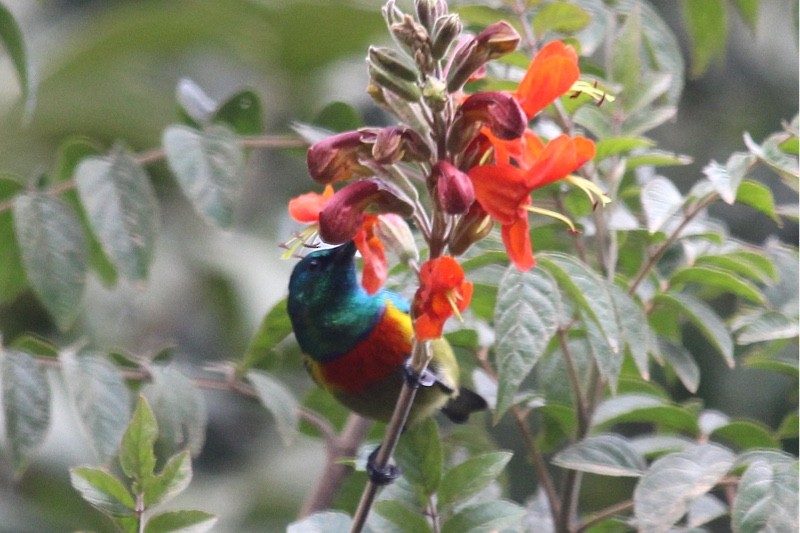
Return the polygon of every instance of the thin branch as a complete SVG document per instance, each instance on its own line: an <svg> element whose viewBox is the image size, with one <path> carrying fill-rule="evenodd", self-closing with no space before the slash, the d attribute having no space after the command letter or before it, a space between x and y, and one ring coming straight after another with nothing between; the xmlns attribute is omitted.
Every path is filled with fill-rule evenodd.
<svg viewBox="0 0 800 533"><path fill-rule="evenodd" d="M574 529L572 533L580 533L605 520L613 516L628 512L633 509L634 504L633 500L628 500L623 502L618 503L596 512L590 515Z"/></svg>
<svg viewBox="0 0 800 533"><path fill-rule="evenodd" d="M578 435L580 439L586 434L589 423L589 416L587 408L587 403L581 387L577 369L568 344L567 329L559 327L557 331L558 338L566 366L567 374L573 391L578 425Z"/></svg>

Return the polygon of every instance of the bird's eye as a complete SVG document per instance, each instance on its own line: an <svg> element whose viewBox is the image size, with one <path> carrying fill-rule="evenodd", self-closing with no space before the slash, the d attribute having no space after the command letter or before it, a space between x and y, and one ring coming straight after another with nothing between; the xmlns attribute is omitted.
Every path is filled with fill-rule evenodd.
<svg viewBox="0 0 800 533"><path fill-rule="evenodd" d="M316 259L312 259L308 264L308 271L311 272L316 272L320 270L321 266L321 265L320 261Z"/></svg>

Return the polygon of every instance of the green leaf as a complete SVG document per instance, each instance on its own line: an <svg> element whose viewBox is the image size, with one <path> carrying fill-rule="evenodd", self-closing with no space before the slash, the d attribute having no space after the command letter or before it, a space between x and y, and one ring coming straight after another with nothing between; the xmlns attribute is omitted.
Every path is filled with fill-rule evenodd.
<svg viewBox="0 0 800 533"><path fill-rule="evenodd" d="M754 448L779 448L781 443L773 436L768 428L762 424L754 421L738 420L723 425L713 430L710 435L710 438L722 442L738 449L743 450Z"/></svg>
<svg viewBox="0 0 800 533"><path fill-rule="evenodd" d="M636 437L630 440L629 443L641 456L649 458L669 453L682 451L697 444L694 440L684 436L665 434L653 434Z"/></svg>
<svg viewBox="0 0 800 533"><path fill-rule="evenodd" d="M6 433L16 476L20 475L29 462L31 455L35 452L45 439L50 422L50 386L44 372L40 369L36 360L22 351L6 348L0 348L2 387L2 401Z"/></svg>
<svg viewBox="0 0 800 533"><path fill-rule="evenodd" d="M643 309L632 297L616 285L611 285L610 289L614 305L617 311L621 333L639 372L643 379L649 379L649 352L651 345L650 338L654 334L651 330ZM619 368L617 368L615 374L609 376L608 372L602 373L609 381L615 392ZM621 358L616 357L617 365L621 364Z"/></svg>
<svg viewBox="0 0 800 533"><path fill-rule="evenodd" d="M129 477L141 483L146 482L153 474L156 463L153 447L158 433L158 428L155 417L144 396L139 396L135 409L123 437L119 455L120 464L124 473Z"/></svg>
<svg viewBox="0 0 800 533"><path fill-rule="evenodd" d="M280 301L267 313L245 351L241 365L237 370L242 374L254 367L263 367L276 346L292 332L292 325L287 310L287 299L285 298Z"/></svg>
<svg viewBox="0 0 800 533"><path fill-rule="evenodd" d="M203 533L211 530L218 521L217 517L208 513L197 510L183 510L181 511L169 511L157 514L148 519L144 529L144 533L170 533L174 532L187 533Z"/></svg>
<svg viewBox="0 0 800 533"><path fill-rule="evenodd" d="M376 503L374 507L375 512L388 521L396 526L405 533L428 533L432 531L424 515L418 511L414 510L397 500L383 500Z"/></svg>
<svg viewBox="0 0 800 533"><path fill-rule="evenodd" d="M777 214L772 191L765 185L755 181L749 180L745 180L739 188L735 202L746 205L767 216L778 224L782 224Z"/></svg>
<svg viewBox="0 0 800 533"><path fill-rule="evenodd" d="M154 506L167 501L184 491L188 486L192 477L191 459L188 451L184 451L173 456L169 459L159 474L146 478L143 484L144 502L146 507Z"/></svg>
<svg viewBox="0 0 800 533"><path fill-rule="evenodd" d="M599 161L603 159L632 151L641 148L647 148L655 146L655 142L649 139L642 137L610 137L599 140L596 144L595 161Z"/></svg>
<svg viewBox="0 0 800 533"><path fill-rule="evenodd" d="M648 182L641 190L641 201L646 219L648 231L653 234L660 230L669 219L678 212L683 204L684 199L682 195L675 185L668 179L661 177L656 177Z"/></svg>
<svg viewBox="0 0 800 533"><path fill-rule="evenodd" d="M129 419L130 407L129 391L117 369L102 356L96 353L88 353L77 356L72 350L66 350L61 355L62 367L69 397L75 408L80 424L100 460L105 463L115 455L120 444Z"/></svg>
<svg viewBox="0 0 800 533"><path fill-rule="evenodd" d="M345 102L338 101L327 104L312 121L314 125L328 130L331 132L342 132L357 129L363 125L363 121L358 111L351 105Z"/></svg>
<svg viewBox="0 0 800 533"><path fill-rule="evenodd" d="M170 126L164 131L162 142L170 168L175 175L184 193L189 199L197 212L206 220L221 227L228 227L232 224L234 208L242 189L245 158L243 151L235 135L227 128L217 125L202 131L183 126Z"/></svg>
<svg viewBox="0 0 800 533"><path fill-rule="evenodd" d="M797 462L781 465L773 465L760 461L754 461L741 478L731 512L731 524L734 533L745 533L767 531L797 531L800 526L798 522L798 475Z"/></svg>
<svg viewBox="0 0 800 533"><path fill-rule="evenodd" d="M500 451L488 453L472 457L448 470L443 477L438 493L438 503L440 508L445 508L466 500L479 493L499 476L513 455L511 452Z"/></svg>
<svg viewBox="0 0 800 533"><path fill-rule="evenodd" d="M729 367L733 368L735 364L733 356L733 341L728 328L712 308L700 300L688 294L671 292L655 295L653 302L666 305L682 313L688 318L719 352Z"/></svg>
<svg viewBox="0 0 800 533"><path fill-rule="evenodd" d="M154 381L142 389L142 393L146 398L156 417L159 432L156 447L157 451L169 455L188 448L193 456L197 456L203 448L208 417L203 397L190 379L173 367L162 368L155 367L150 370Z"/></svg>
<svg viewBox="0 0 800 533"><path fill-rule="evenodd" d="M666 532L688 511L690 503L707 492L719 482L733 465L734 455L727 449L711 444L700 444L680 452L667 455L655 461L643 476L634 491L634 511L637 527L642 530L653 532Z"/></svg>
<svg viewBox="0 0 800 533"><path fill-rule="evenodd" d="M608 476L629 476L638 477L646 470L646 463L640 454L630 445L626 439L616 435L607 434L587 437L561 451L551 461L556 465L564 468Z"/></svg>
<svg viewBox="0 0 800 533"><path fill-rule="evenodd" d="M665 361L673 368L678 378L687 390L692 394L696 393L700 380L700 369L691 353L682 346L674 344L662 339L659 344L660 352Z"/></svg>
<svg viewBox="0 0 800 533"><path fill-rule="evenodd" d="M695 531L690 528L697 528L711 521L728 514L728 506L715 497L709 494L704 494L691 502L689 505L686 526L689 531ZM699 529L698 533L705 530Z"/></svg>
<svg viewBox="0 0 800 533"><path fill-rule="evenodd" d="M116 147L107 157L87 157L78 165L75 178L79 195L94 233L97 237L103 250L124 277L132 281L146 281L152 260L159 223L157 199L148 176L133 156L120 147Z"/></svg>
<svg viewBox="0 0 800 533"><path fill-rule="evenodd" d="M745 22L750 30L755 34L758 23L758 13L760 0L732 0L734 6L744 22Z"/></svg>
<svg viewBox="0 0 800 533"><path fill-rule="evenodd" d="M28 115L33 112L34 100L32 81L30 70L22 32L10 10L4 4L0 4L0 40L8 53L15 70L20 86L21 92L26 104L26 112Z"/></svg>
<svg viewBox="0 0 800 533"><path fill-rule="evenodd" d="M407 429L399 441L394 456L398 464L402 468L404 477L427 497L435 493L440 485L442 475L443 453L437 423L431 418L427 418Z"/></svg>
<svg viewBox="0 0 800 533"><path fill-rule="evenodd" d="M551 338L555 333L558 325L560 309L560 297L558 289L550 276L540 270L521 272L511 265L500 280L495 311L495 328L497 339L495 350L497 359L499 388L494 418L496 423L513 403L519 386L544 353Z"/></svg>
<svg viewBox="0 0 800 533"><path fill-rule="evenodd" d="M682 431L695 435L699 432L696 415L688 409L669 403L661 398L646 394L628 393L607 399L598 406L593 415L591 426L595 431L618 423L629 422L642 422L655 424Z"/></svg>
<svg viewBox="0 0 800 533"><path fill-rule="evenodd" d="M325 511L313 514L290 524L287 528L286 533L349 533L351 529L352 519L346 514L341 512Z"/></svg>
<svg viewBox="0 0 800 533"><path fill-rule="evenodd" d="M791 412L785 416L776 432L777 437L780 439L797 439L800 432L800 415L796 412Z"/></svg>
<svg viewBox="0 0 800 533"><path fill-rule="evenodd" d="M767 311L752 316L737 330L736 339L737 344L744 345L768 341L783 339L791 339L797 337L800 330L796 319L791 318L778 311Z"/></svg>
<svg viewBox="0 0 800 533"><path fill-rule="evenodd" d="M660 150L651 149L638 154L629 156L626 160L626 167L628 171L642 166L678 166L687 165L692 162L692 158L681 154ZM655 122L657 125L669 119L674 113L671 108L660 108L664 114L663 118L659 116L659 111L649 114L649 120ZM649 127L644 130L652 129ZM657 120L652 117L658 117Z"/></svg>
<svg viewBox="0 0 800 533"><path fill-rule="evenodd" d="M471 504L463 507L446 521L441 529L441 533L488 533L501 530L519 525L525 513L525 509L514 503L501 500Z"/></svg>
<svg viewBox="0 0 800 533"><path fill-rule="evenodd" d="M260 99L257 93L251 90L243 90L234 95L221 105L213 117L213 122L226 124L232 128L234 132L242 136L262 134L264 130L263 119L263 111Z"/></svg>
<svg viewBox="0 0 800 533"><path fill-rule="evenodd" d="M695 264L699 266L707 265L732 272L758 282L766 283L777 279L777 271L775 266L767 256L754 252L740 251L722 255L704 255L699 257L695 260Z"/></svg>
<svg viewBox="0 0 800 533"><path fill-rule="evenodd" d="M14 339L10 346L16 349L38 357L57 358L59 354L58 348L48 340L32 333L26 333Z"/></svg>
<svg viewBox="0 0 800 533"><path fill-rule="evenodd" d="M757 159L751 154L738 152L731 155L725 165L721 165L715 161L711 161L703 170L704 174L723 200L729 204L733 204L736 200L737 192L744 178Z"/></svg>
<svg viewBox="0 0 800 533"><path fill-rule="evenodd" d="M713 59L724 55L727 38L727 11L724 0L685 0L682 4L684 21L692 43L692 62L691 73L692 77L698 77L706 71Z"/></svg>
<svg viewBox="0 0 800 533"><path fill-rule="evenodd" d="M642 31L641 8L639 3L633 3L622 26L616 32L615 44L612 49L613 53L611 60L611 77L613 81L621 84L623 88L622 94L634 93L642 72Z"/></svg>
<svg viewBox="0 0 800 533"><path fill-rule="evenodd" d="M254 387L262 405L270 411L275 419L277 430L283 442L287 446L293 442L298 430L299 418L299 404L296 398L286 386L272 376L262 372L251 371L247 373L247 378Z"/></svg>
<svg viewBox="0 0 800 533"><path fill-rule="evenodd" d="M93 506L103 512L115 516L121 516L132 515L136 507L136 503L133 497L120 480L104 470L88 467L76 467L70 469L70 480L73 487L80 493L81 497Z"/></svg>
<svg viewBox="0 0 800 533"><path fill-rule="evenodd" d="M17 238L28 278L35 292L60 329L65 330L71 326L80 311L80 303L85 285L86 271L86 242L78 219L66 204L58 198L46 194L28 193L17 197L14 207L14 217Z"/></svg>
<svg viewBox="0 0 800 533"><path fill-rule="evenodd" d="M579 6L563 1L559 1L553 3L547 4L540 9L533 18L533 28L537 36L541 36L548 31L552 31L569 34L578 32L588 25L591 20L591 15Z"/></svg>
<svg viewBox="0 0 800 533"><path fill-rule="evenodd" d="M714 267L704 266L691 266L676 271L670 279L670 284L674 286L686 283L695 283L739 296L757 304L763 304L765 299L760 290L753 284L729 272Z"/></svg>
<svg viewBox="0 0 800 533"><path fill-rule="evenodd" d="M15 235L13 219L11 210L0 211L0 303L9 302L24 290L27 285L25 273L22 263L21 252ZM22 184L11 178L0 176L0 202L11 201L23 188Z"/></svg>

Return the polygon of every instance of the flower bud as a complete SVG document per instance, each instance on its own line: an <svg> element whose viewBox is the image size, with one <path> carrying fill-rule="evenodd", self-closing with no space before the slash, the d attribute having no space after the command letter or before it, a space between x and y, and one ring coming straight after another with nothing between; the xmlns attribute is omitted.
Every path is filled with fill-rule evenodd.
<svg viewBox="0 0 800 533"><path fill-rule="evenodd" d="M371 153L373 160L380 164L391 164L400 161L424 161L430 158L430 148L419 134L408 126L392 126L387 128L365 130L366 142L373 143Z"/></svg>
<svg viewBox="0 0 800 533"><path fill-rule="evenodd" d="M520 40L519 34L507 22L501 21L490 25L462 46L455 54L447 79L447 87L450 92L455 92L461 89L471 76L489 61L502 56L516 49Z"/></svg>
<svg viewBox="0 0 800 533"><path fill-rule="evenodd" d="M462 31L462 25L457 14L451 14L441 17L436 21L432 35L432 47L431 52L434 58L438 60L445 56L451 44Z"/></svg>
<svg viewBox="0 0 800 533"><path fill-rule="evenodd" d="M433 76L428 76L425 81L425 84L422 89L422 95L426 102L435 110L439 110L443 109L445 104L448 100L448 96L445 83L441 80Z"/></svg>
<svg viewBox="0 0 800 533"><path fill-rule="evenodd" d="M389 91L410 102L418 102L421 96L421 92L416 83L398 77L387 71L382 67L368 61L368 70L372 82L381 87Z"/></svg>
<svg viewBox="0 0 800 533"><path fill-rule="evenodd" d="M516 30L509 24L504 21L499 21L487 27L476 36L478 44L478 48L485 56L487 61L501 57L515 50L520 42L520 37Z"/></svg>
<svg viewBox="0 0 800 533"><path fill-rule="evenodd" d="M401 79L413 82L417 80L418 76L418 72L414 65L412 65L399 53L394 50L383 47L376 47L370 46L368 52L368 61L372 64Z"/></svg>
<svg viewBox="0 0 800 533"><path fill-rule="evenodd" d="M401 263L407 264L413 261L416 262L419 258L419 253L414 238L408 225L402 217L393 213L386 213L378 216L378 223L374 229L377 236L384 244L388 248L396 255Z"/></svg>
<svg viewBox="0 0 800 533"><path fill-rule="evenodd" d="M360 160L362 156L363 146L361 139L361 133L357 131L348 131L328 137L312 145L307 152L307 165L312 178L321 183L326 184L349 179L358 176L368 176L372 174L371 170L361 164Z"/></svg>
<svg viewBox="0 0 800 533"><path fill-rule="evenodd" d="M325 204L319 216L319 234L324 241L331 244L339 244L352 239L361 228L364 221L365 211L380 213L397 213L403 216L409 216L414 212L411 204L400 191L390 184L376 179L366 179L349 184L335 193Z"/></svg>
<svg viewBox="0 0 800 533"><path fill-rule="evenodd" d="M446 14L448 10L446 2L443 0L416 0L415 3L417 18L422 26L424 27L430 32L438 18Z"/></svg>
<svg viewBox="0 0 800 533"><path fill-rule="evenodd" d="M463 102L458 110L448 133L447 146L452 152L457 153L464 149L474 138L477 133L484 125L489 128L493 135L504 140L512 140L521 136L527 125L527 118L519 104L512 96L499 92L480 92L471 95Z"/></svg>
<svg viewBox="0 0 800 533"><path fill-rule="evenodd" d="M483 209L478 202L474 202L467 213L463 215L452 231L449 238L448 247L451 254L455 256L461 255L467 251L471 245L487 236L491 231L493 226L493 222L491 218Z"/></svg>
<svg viewBox="0 0 800 533"><path fill-rule="evenodd" d="M473 203L475 199L475 192L471 181L468 175L462 172L449 162L444 160L436 162L432 170L432 176L436 181L437 194L440 204L445 212L452 215L458 215L466 212Z"/></svg>

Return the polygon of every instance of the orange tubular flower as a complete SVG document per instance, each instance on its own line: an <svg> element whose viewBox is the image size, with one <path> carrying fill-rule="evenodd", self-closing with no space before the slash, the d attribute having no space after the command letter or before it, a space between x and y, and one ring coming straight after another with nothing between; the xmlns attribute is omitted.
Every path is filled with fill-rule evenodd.
<svg viewBox="0 0 800 533"><path fill-rule="evenodd" d="M454 315L459 316L469 305L473 291L473 284L465 280L465 275L459 263L453 258L449 256L442 256L428 261L422 265L419 275L420 279L420 286L415 295L413 304L414 328L416 338L421 341L441 337L444 325L447 319Z"/></svg>
<svg viewBox="0 0 800 533"><path fill-rule="evenodd" d="M578 56L574 49L560 41L552 41L543 47L534 58L518 88L515 96L529 119L570 89L579 77Z"/></svg>

